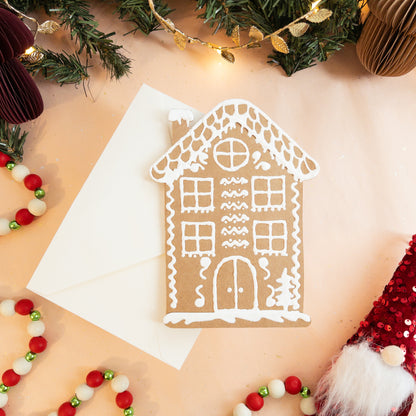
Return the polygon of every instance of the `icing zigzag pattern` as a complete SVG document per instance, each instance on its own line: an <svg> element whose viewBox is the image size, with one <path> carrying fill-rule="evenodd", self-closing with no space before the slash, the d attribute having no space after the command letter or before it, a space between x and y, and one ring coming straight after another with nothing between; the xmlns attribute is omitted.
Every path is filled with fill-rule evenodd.
<svg viewBox="0 0 416 416"><path fill-rule="evenodd" d="M294 207L292 211L294 219L293 224L293 231L292 235L295 241L293 245L293 249L294 253L292 257L293 262L294 266L290 269L294 278L293 281L295 287L293 291L295 298L293 301L293 305L294 309L298 309L299 305L298 301L300 298L299 290L300 286L299 280L300 276L299 272L300 264L298 259L300 254L300 250L299 247L301 243L299 236L300 229L299 226L299 220L298 211L300 207L298 200L299 195L299 191L297 188L297 183L293 181L291 188L294 193L292 200Z"/></svg>
<svg viewBox="0 0 416 416"><path fill-rule="evenodd" d="M231 203L227 202L229 203L222 203L221 206L221 210L226 210L233 209L235 210L248 209L248 205L245 202L241 203L237 203L233 202Z"/></svg>
<svg viewBox="0 0 416 416"><path fill-rule="evenodd" d="M223 216L221 219L221 221L226 223L229 222L243 222L243 223L249 220L249 218L247 215L243 214L239 216L239 215L234 214L230 216L229 215Z"/></svg>
<svg viewBox="0 0 416 416"><path fill-rule="evenodd" d="M241 235L248 234L248 230L247 227L241 227L243 228L237 227L233 227L229 230L225 228L224 227L221 231L221 234L226 235L233 235L231 234L237 235Z"/></svg>
<svg viewBox="0 0 416 416"><path fill-rule="evenodd" d="M247 190L239 191L241 192L234 190L230 191L223 191L221 195L221 197L225 198L226 197L231 198L246 197L248 196L248 192Z"/></svg>
<svg viewBox="0 0 416 416"><path fill-rule="evenodd" d="M173 188L169 188L169 190L165 193L168 199L168 203L166 204L166 208L169 213L166 219L168 226L168 233L169 237L167 240L167 245L168 249L167 254L171 259L168 265L170 272L168 277L169 283L169 287L171 291L169 295L172 301L170 306L175 309L177 305L177 299L176 295L177 291L175 285L176 281L175 277L176 273L176 270L174 266L176 262L176 258L174 255L175 248L173 244L174 234L174 225L172 221L175 212L172 208L172 204L174 203L174 199L171 193Z"/></svg>
<svg viewBox="0 0 416 416"><path fill-rule="evenodd" d="M220 182L221 185L240 184L247 184L248 182L249 181L245 178L237 178L233 177L229 179L223 178L222 178Z"/></svg>
<svg viewBox="0 0 416 416"><path fill-rule="evenodd" d="M223 242L222 245L224 247L232 248L233 247L243 247L245 248L249 246L249 242L246 240L234 240L230 242L228 241Z"/></svg>

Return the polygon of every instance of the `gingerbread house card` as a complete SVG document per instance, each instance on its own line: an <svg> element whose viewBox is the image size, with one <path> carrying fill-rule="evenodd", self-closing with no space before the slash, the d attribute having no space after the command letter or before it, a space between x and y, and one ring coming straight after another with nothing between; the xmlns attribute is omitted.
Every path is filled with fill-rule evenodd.
<svg viewBox="0 0 416 416"><path fill-rule="evenodd" d="M181 111L171 112L170 119L173 123L173 133L180 136L168 151L151 167L151 176L156 181L165 184L166 200L166 243L167 313L164 319L166 325L176 327L263 326L306 326L311 318L303 312L302 191L302 182L317 175L319 169L316 162L268 116L249 102L241 100L229 100L218 105L190 129L189 113Z"/></svg>

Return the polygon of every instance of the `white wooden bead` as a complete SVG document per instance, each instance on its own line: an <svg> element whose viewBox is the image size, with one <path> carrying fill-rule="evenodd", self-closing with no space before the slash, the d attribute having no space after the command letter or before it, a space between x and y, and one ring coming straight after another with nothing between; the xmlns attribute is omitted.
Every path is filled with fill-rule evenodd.
<svg viewBox="0 0 416 416"><path fill-rule="evenodd" d="M123 375L118 375L111 380L111 389L117 393L119 393L123 392L128 389L129 385L129 380L127 376Z"/></svg>
<svg viewBox="0 0 416 416"><path fill-rule="evenodd" d="M94 393L94 389L90 387L86 384L85 383L80 385L75 389L75 393L79 400L83 401L87 401L91 399L92 398Z"/></svg>
<svg viewBox="0 0 416 416"><path fill-rule="evenodd" d="M0 393L0 408L2 408L6 405L8 401L8 397L7 393Z"/></svg>
<svg viewBox="0 0 416 416"><path fill-rule="evenodd" d="M30 371L32 367L32 363L27 361L24 357L20 357L13 362L13 366L12 367L14 372L19 375L25 375L30 372Z"/></svg>
<svg viewBox="0 0 416 416"><path fill-rule="evenodd" d="M45 330L45 324L41 321L33 321L29 323L27 327L27 332L33 337L37 337L43 335L43 334Z"/></svg>
<svg viewBox="0 0 416 416"><path fill-rule="evenodd" d="M7 317L12 316L15 314L15 301L10 299L5 299L7 300L3 300L0 304L0 314Z"/></svg>
<svg viewBox="0 0 416 416"><path fill-rule="evenodd" d="M268 387L269 393L272 398L274 398L278 399L284 396L286 391L285 386L283 381L278 379L274 379L276 380L271 380L268 385Z"/></svg>
<svg viewBox="0 0 416 416"><path fill-rule="evenodd" d="M252 413L250 409L248 409L244 403L239 403L238 406L237 404L233 410L233 416L252 416Z"/></svg>
<svg viewBox="0 0 416 416"><path fill-rule="evenodd" d="M24 165L20 164L21 165L17 165L12 169L11 174L14 180L18 182L22 182L26 176L27 176L30 174L30 170Z"/></svg>
<svg viewBox="0 0 416 416"><path fill-rule="evenodd" d="M11 230L9 227L9 220L8 220L4 218L0 218L0 236L3 236L8 234Z"/></svg>
<svg viewBox="0 0 416 416"><path fill-rule="evenodd" d="M311 396L307 398L302 398L300 402L300 409L304 415L308 416L315 415L316 413L315 401L313 396Z"/></svg>
<svg viewBox="0 0 416 416"><path fill-rule="evenodd" d="M46 211L47 207L45 202L41 200L37 199L33 199L29 202L28 207L28 209L31 214L35 216L39 216L43 215Z"/></svg>
<svg viewBox="0 0 416 416"><path fill-rule="evenodd" d="M400 347L394 345L390 345L386 347L381 351L381 356L383 360L387 365L392 366L394 367L399 366L403 363L405 359L404 354Z"/></svg>

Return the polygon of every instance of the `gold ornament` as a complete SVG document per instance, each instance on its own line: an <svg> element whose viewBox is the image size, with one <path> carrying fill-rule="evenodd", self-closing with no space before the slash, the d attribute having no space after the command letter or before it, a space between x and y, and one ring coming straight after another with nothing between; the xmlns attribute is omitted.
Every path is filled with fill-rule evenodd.
<svg viewBox="0 0 416 416"><path fill-rule="evenodd" d="M306 33L310 26L309 24L304 22L300 22L300 23L295 24L289 28L290 33L295 37L300 37Z"/></svg>
<svg viewBox="0 0 416 416"><path fill-rule="evenodd" d="M38 33L47 34L52 34L57 31L60 27L60 24L55 21L51 20L48 20L38 26L37 31Z"/></svg>
<svg viewBox="0 0 416 416"><path fill-rule="evenodd" d="M272 34L271 37L271 42L274 49L278 52L280 52L285 54L289 53L289 49L287 44L283 38L276 34Z"/></svg>
<svg viewBox="0 0 416 416"><path fill-rule="evenodd" d="M323 8L311 14L310 16L306 17L307 20L314 23L320 23L327 19L332 15L332 11L327 9Z"/></svg>

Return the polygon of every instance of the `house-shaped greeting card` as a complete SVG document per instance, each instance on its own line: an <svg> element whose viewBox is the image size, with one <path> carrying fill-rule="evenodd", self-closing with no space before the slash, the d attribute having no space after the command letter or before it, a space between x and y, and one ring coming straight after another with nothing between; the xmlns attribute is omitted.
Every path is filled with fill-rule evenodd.
<svg viewBox="0 0 416 416"><path fill-rule="evenodd" d="M165 324L175 327L266 326L304 326L309 324L310 318L303 310L302 186L302 182L317 175L319 169L317 163L267 115L247 101L234 99L221 103L190 128L190 113L177 110L171 111L173 146L151 167L151 176L156 181L165 184L166 200L166 243L167 313L164 319Z"/></svg>

